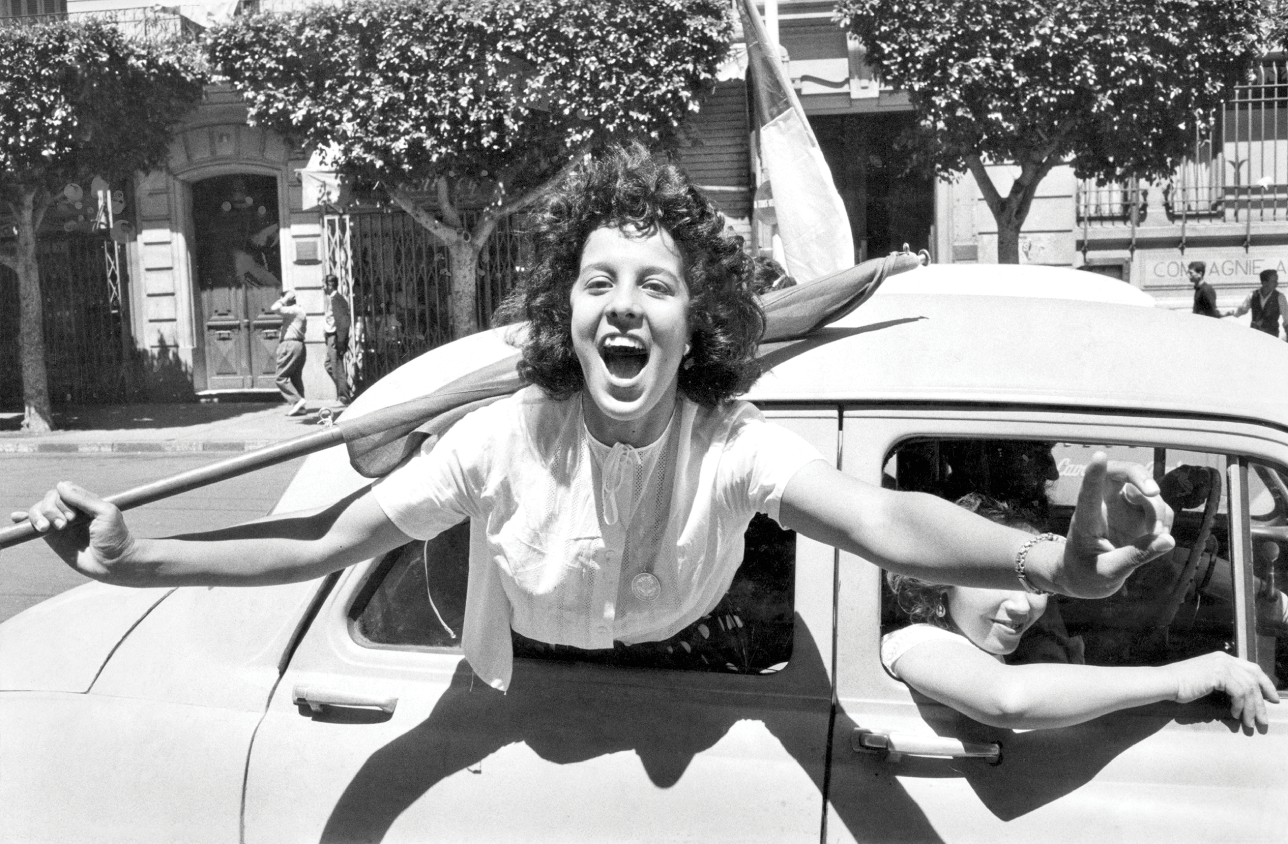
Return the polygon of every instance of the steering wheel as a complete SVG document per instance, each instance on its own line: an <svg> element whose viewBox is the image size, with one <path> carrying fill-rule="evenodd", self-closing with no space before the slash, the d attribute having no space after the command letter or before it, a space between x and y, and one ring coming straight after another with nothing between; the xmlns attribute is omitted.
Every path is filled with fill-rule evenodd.
<svg viewBox="0 0 1288 844"><path fill-rule="evenodd" d="M1219 508L1222 488L1221 472L1212 467L1188 467L1189 469L1205 471L1208 476L1209 485L1202 518L1197 536L1191 546L1185 563L1170 585L1159 592L1150 611L1144 614L1145 622L1144 629L1168 627L1172 623L1193 578L1199 561L1207 547Z"/></svg>

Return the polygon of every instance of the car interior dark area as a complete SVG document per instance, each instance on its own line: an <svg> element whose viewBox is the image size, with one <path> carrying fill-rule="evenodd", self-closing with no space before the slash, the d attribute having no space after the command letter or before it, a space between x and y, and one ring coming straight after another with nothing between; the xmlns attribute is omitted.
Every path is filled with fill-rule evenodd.
<svg viewBox="0 0 1288 844"><path fill-rule="evenodd" d="M782 529L767 516L757 515L746 530L744 560L723 599L708 613L667 640L629 645L618 642L613 649L591 650L539 642L512 631L514 657L562 662L578 662L620 667L769 675L783 668L792 656L796 533ZM367 647L458 649L464 621L469 564L470 526L466 521L425 542L412 542L386 555L373 570L350 610L350 624L356 639Z"/></svg>
<svg viewBox="0 0 1288 844"><path fill-rule="evenodd" d="M1058 596L1049 599L1045 616L1027 633L1007 662L1079 662L1091 665L1162 665L1217 650L1236 654L1238 609L1235 589L1241 561L1232 546L1229 468L1238 462L1247 467L1248 491L1244 497L1251 538L1248 610L1256 623L1255 659L1281 689L1288 685L1288 552L1288 484L1281 469L1235 456L1165 448L1010 439L917 439L903 442L888 455L884 482L887 487L925 491L954 501L971 492L1004 502L1019 519L1017 527L1066 535L1086 464L1095 450L1148 467L1173 513L1172 534L1176 541L1175 551L1138 569L1117 593L1097 601ZM882 634L910 623L883 582Z"/></svg>

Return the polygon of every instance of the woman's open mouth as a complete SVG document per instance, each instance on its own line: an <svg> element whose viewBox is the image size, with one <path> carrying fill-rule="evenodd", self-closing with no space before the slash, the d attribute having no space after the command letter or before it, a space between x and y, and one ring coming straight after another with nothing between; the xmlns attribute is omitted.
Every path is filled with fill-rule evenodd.
<svg viewBox="0 0 1288 844"><path fill-rule="evenodd" d="M617 335L603 338L599 344L599 352L610 374L615 378L625 380L633 379L642 372L649 359L649 352L641 340L625 335Z"/></svg>

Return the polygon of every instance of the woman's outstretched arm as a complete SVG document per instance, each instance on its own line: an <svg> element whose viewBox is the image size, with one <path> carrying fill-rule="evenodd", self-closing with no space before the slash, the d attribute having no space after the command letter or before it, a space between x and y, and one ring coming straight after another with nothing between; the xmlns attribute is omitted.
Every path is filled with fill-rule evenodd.
<svg viewBox="0 0 1288 844"><path fill-rule="evenodd" d="M1218 690L1229 695L1231 716L1250 730L1268 725L1266 703L1280 700L1269 677L1255 664L1218 652L1159 667L1112 667L1059 664L1006 665L965 641L958 643L931 640L909 648L893 664L900 677L914 689L981 723L1012 729L1054 728L1075 725L1118 710L1161 701L1190 702Z"/></svg>
<svg viewBox="0 0 1288 844"><path fill-rule="evenodd" d="M61 559L84 575L105 582L125 586L265 585L308 580L373 557L411 540L389 520L367 487L327 507L309 511L277 515L215 531L161 539L143 539L132 536L119 509L74 484L63 481L26 512L14 512L13 521L29 519Z"/></svg>
<svg viewBox="0 0 1288 844"><path fill-rule="evenodd" d="M785 488L780 509L782 523L814 539L858 554L883 568L938 583L1010 589L1016 587L1015 557L1032 535L997 524L929 494L887 490L843 474L820 460L806 465L793 476ZM1030 547L1026 568L1029 581L1038 588L1084 598L1106 597L1116 591L1137 567L1170 551L1175 546L1169 531L1172 512L1162 500L1156 483L1138 465L1122 464L1109 469L1104 453L1098 453L1087 468L1067 543L1040 542Z"/></svg>

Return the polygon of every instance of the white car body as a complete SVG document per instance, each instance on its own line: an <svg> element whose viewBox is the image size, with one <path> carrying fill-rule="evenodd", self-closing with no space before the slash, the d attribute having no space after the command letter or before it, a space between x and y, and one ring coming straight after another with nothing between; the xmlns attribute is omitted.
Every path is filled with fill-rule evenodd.
<svg viewBox="0 0 1288 844"><path fill-rule="evenodd" d="M1288 841L1288 708L1273 705L1266 735L1242 735L1219 700L1139 707L1066 729L1015 732L986 727L922 699L884 671L878 657L883 612L879 570L867 562L798 536L795 547L792 651L784 669L764 674L704 673L518 659L508 695L475 681L458 648L376 645L359 635L355 616L386 569L375 559L318 581L279 587L134 590L89 584L38 606L0 626L0 840L17 842L648 841L904 841L999 842ZM1288 641L1260 631L1254 619L1252 534L1284 525L1281 490L1257 493L1256 479L1288 468L1288 347L1233 323L1154 309L1144 294L1091 275L1039 268L947 267L896 275L867 304L810 339L769 354L768 369L748 397L857 477L880 484L893 450L911 438L1012 438L1062 442L1061 459L1074 462L1083 443L1218 455L1230 490L1226 505L1234 652L1273 670ZM354 413L398 396L398 382L445 381L507 353L501 333L490 331L431 352L364 395ZM349 468L343 448L310 457L277 508L280 512L330 502L367 482ZM1001 746L1000 763L953 757L994 743ZM1042 295L1013 287L1024 276L1049 282Z"/></svg>

